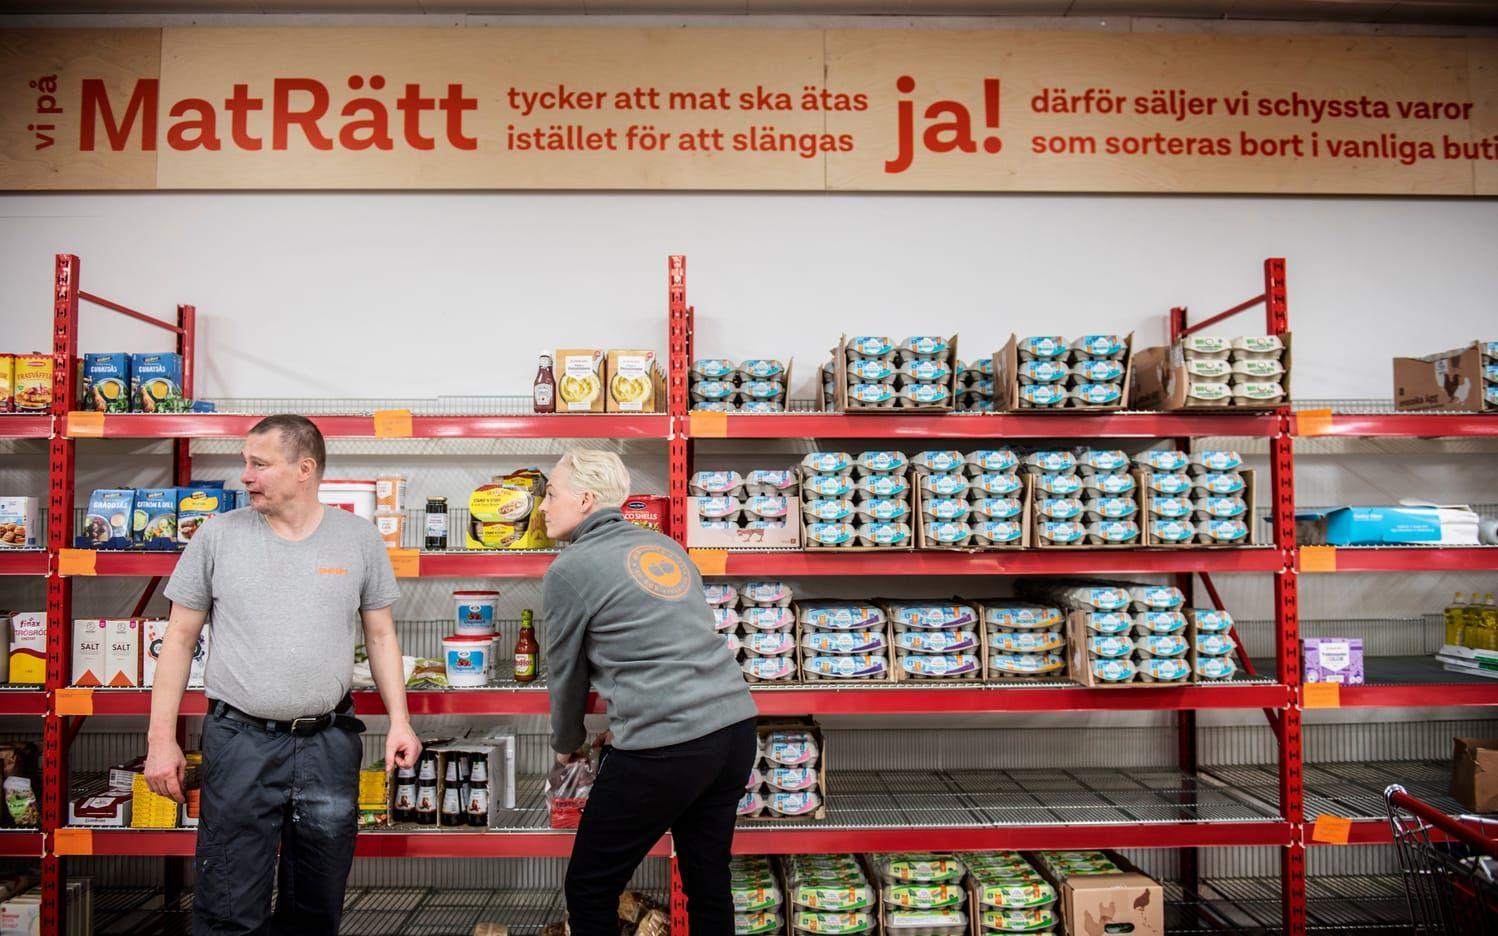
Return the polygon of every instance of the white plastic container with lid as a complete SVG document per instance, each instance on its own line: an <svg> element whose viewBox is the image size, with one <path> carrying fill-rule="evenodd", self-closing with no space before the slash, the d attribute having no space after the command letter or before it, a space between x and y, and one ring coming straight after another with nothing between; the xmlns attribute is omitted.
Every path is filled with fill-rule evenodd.
<svg viewBox="0 0 1498 936"><path fill-rule="evenodd" d="M454 591L452 595L455 606L454 618L456 634L464 636L487 636L492 637L495 631L495 620L499 593L495 591Z"/></svg>
<svg viewBox="0 0 1498 936"><path fill-rule="evenodd" d="M373 522L376 513L377 489L376 481L371 480L324 480L319 484L318 498L321 503L351 512L358 516Z"/></svg>
<svg viewBox="0 0 1498 936"><path fill-rule="evenodd" d="M470 688L486 686L490 680L494 642L492 635L474 635L456 634L443 639L443 653L447 678L451 688Z"/></svg>

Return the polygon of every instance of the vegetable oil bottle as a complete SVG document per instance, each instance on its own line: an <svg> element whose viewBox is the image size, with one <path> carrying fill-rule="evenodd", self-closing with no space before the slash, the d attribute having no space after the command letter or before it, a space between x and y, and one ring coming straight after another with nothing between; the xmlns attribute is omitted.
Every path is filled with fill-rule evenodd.
<svg viewBox="0 0 1498 936"><path fill-rule="evenodd" d="M1489 629L1483 619L1482 608L1478 593L1473 592L1462 610L1464 633L1464 645L1472 649L1487 650L1498 650L1498 633Z"/></svg>
<svg viewBox="0 0 1498 936"><path fill-rule="evenodd" d="M1486 593L1484 597L1484 601L1482 609L1482 617L1484 625L1492 634L1494 642L1498 645L1498 604L1495 604L1493 593ZM1498 649L1497 645L1491 649Z"/></svg>
<svg viewBox="0 0 1498 936"><path fill-rule="evenodd" d="M1463 637L1465 626L1463 614L1466 604L1462 592L1456 592L1453 602L1444 609L1445 629L1445 644L1459 646L1463 645Z"/></svg>

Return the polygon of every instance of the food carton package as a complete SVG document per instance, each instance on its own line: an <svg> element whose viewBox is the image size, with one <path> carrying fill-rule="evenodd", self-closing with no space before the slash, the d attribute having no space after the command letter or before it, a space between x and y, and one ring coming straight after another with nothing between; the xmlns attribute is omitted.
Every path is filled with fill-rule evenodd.
<svg viewBox="0 0 1498 936"><path fill-rule="evenodd" d="M557 387L558 413L596 413L605 411L606 364L603 351L598 349L557 349L555 356Z"/></svg>
<svg viewBox="0 0 1498 936"><path fill-rule="evenodd" d="M106 644L108 621L101 619L77 619L73 623L72 663L71 685L97 687L106 685Z"/></svg>
<svg viewBox="0 0 1498 936"><path fill-rule="evenodd" d="M1296 514L1297 538L1302 545L1327 545L1338 546L1411 544L1422 545L1479 545L1479 516L1467 505L1442 506L1419 504L1383 506L1353 506L1324 511L1301 511Z"/></svg>
<svg viewBox="0 0 1498 936"><path fill-rule="evenodd" d="M179 413L189 410L189 402L185 399L182 385L183 375L183 365L181 355L174 353L136 354L132 356L130 369L132 406L135 411L145 413Z"/></svg>
<svg viewBox="0 0 1498 936"><path fill-rule="evenodd" d="M9 682L13 684L40 685L45 684L47 645L47 618L45 612L16 612L10 616Z"/></svg>
<svg viewBox="0 0 1498 936"><path fill-rule="evenodd" d="M104 658L105 686L117 688L139 687L140 683L141 651L141 629L139 619L106 620L104 631Z"/></svg>
<svg viewBox="0 0 1498 936"><path fill-rule="evenodd" d="M53 377L53 357L49 354L33 354L29 355L19 355L14 358L14 406L17 411L36 413L48 411L52 403Z"/></svg>
<svg viewBox="0 0 1498 936"><path fill-rule="evenodd" d="M168 626L168 619L143 619L141 623L141 688L153 688L159 657ZM207 656L209 651L211 626L205 624L198 637L189 669L188 688L203 688Z"/></svg>
<svg viewBox="0 0 1498 936"><path fill-rule="evenodd" d="M82 531L75 544L78 548L105 549L129 549L133 543L134 503L135 492L131 489L96 489L90 493Z"/></svg>
<svg viewBox="0 0 1498 936"><path fill-rule="evenodd" d="M128 413L131 409L131 355L126 353L97 353L83 355L83 389L81 410L105 413Z"/></svg>
<svg viewBox="0 0 1498 936"><path fill-rule="evenodd" d="M609 351L606 364L607 381L606 412L650 413L662 410L664 406L665 388L664 374L653 350L616 349Z"/></svg>
<svg viewBox="0 0 1498 936"><path fill-rule="evenodd" d="M1309 683L1336 683L1344 685L1361 685L1364 681L1364 649L1362 638L1320 637L1302 638L1303 672L1303 681Z"/></svg>
<svg viewBox="0 0 1498 936"><path fill-rule="evenodd" d="M1395 357L1393 363L1394 401L1396 410L1427 412L1498 412L1498 395L1492 389L1498 376L1492 373L1485 350L1495 343L1474 341L1462 348L1422 357Z"/></svg>
<svg viewBox="0 0 1498 936"><path fill-rule="evenodd" d="M0 549L38 548L41 544L39 533L40 525L39 500L35 497L0 497Z"/></svg>
<svg viewBox="0 0 1498 936"><path fill-rule="evenodd" d="M202 484L178 489L177 530L178 542L185 546L203 523L220 514L228 511L228 493L221 487L209 487Z"/></svg>
<svg viewBox="0 0 1498 936"><path fill-rule="evenodd" d="M178 514L181 489L176 488L136 490L135 494L132 525L132 541L137 548L175 550L180 548L178 537Z"/></svg>

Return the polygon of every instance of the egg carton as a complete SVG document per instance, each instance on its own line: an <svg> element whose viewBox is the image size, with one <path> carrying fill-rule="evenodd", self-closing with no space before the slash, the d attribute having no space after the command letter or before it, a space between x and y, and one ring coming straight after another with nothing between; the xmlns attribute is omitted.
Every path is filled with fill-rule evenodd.
<svg viewBox="0 0 1498 936"><path fill-rule="evenodd" d="M1290 404L1291 334L1228 337L1191 334L1173 346L1142 349L1138 354L1134 375L1136 386L1134 403L1137 407L1169 410L1199 408L1269 409Z"/></svg>
<svg viewBox="0 0 1498 936"><path fill-rule="evenodd" d="M741 808L738 819L742 822L799 820L817 821L826 819L826 772L829 760L827 740L819 725L813 719L762 719L756 727L759 753L755 768L765 789L758 811L747 813ZM771 772L786 768L797 774L799 790L776 790L770 784ZM791 881L786 877L785 904L791 904L790 888ZM814 781L807 784L806 772L814 775ZM777 808L777 802L783 803L786 808ZM755 791L747 789L746 798Z"/></svg>
<svg viewBox="0 0 1498 936"><path fill-rule="evenodd" d="M1068 340L1059 336L1012 336L994 357L994 405L997 412L1031 410L1064 413L1104 412L1125 409L1130 405L1133 362L1133 333L1125 335L1091 334Z"/></svg>
<svg viewBox="0 0 1498 936"><path fill-rule="evenodd" d="M951 412L956 406L961 371L957 367L957 335L948 338L915 336L898 343L878 336L842 337L832 353L831 372L823 371L824 401L836 412L887 413L928 413Z"/></svg>
<svg viewBox="0 0 1498 936"><path fill-rule="evenodd" d="M916 503L913 499L912 475L902 453L860 453L844 471L831 473L815 471L804 462L801 468L801 540L805 549L867 552L908 551L914 549L917 540ZM873 471L863 457L875 454L897 456L879 464L897 467L890 471Z"/></svg>
<svg viewBox="0 0 1498 936"><path fill-rule="evenodd" d="M1005 495L993 497L980 488L975 490L970 481L959 497L944 497L930 489L931 475L925 476L915 492L916 548L925 551L975 552L1011 551L1026 548L1032 537L1031 485L1028 479L1004 473L998 477L1014 477L1020 484L1019 496ZM997 518L972 514L972 503L1011 499L1020 501L1017 515ZM969 506L967 516L963 519L938 517L928 505L931 501L965 500ZM1007 505L1000 512L1009 513Z"/></svg>
<svg viewBox="0 0 1498 936"><path fill-rule="evenodd" d="M1142 545L1153 547L1184 548L1231 548L1257 545L1257 474L1254 468L1223 472L1188 471L1162 473L1140 472Z"/></svg>

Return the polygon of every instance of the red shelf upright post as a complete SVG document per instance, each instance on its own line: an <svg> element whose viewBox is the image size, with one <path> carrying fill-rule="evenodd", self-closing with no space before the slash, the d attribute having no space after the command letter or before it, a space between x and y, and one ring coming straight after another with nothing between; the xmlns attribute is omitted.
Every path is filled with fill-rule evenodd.
<svg viewBox="0 0 1498 936"><path fill-rule="evenodd" d="M686 501L692 445L686 434L689 404L688 387L692 350L692 312L686 301L686 261L684 255L671 255L668 261L669 362L668 383L668 407L670 415L670 436L668 444L668 472L672 536L684 547L687 526Z"/></svg>

